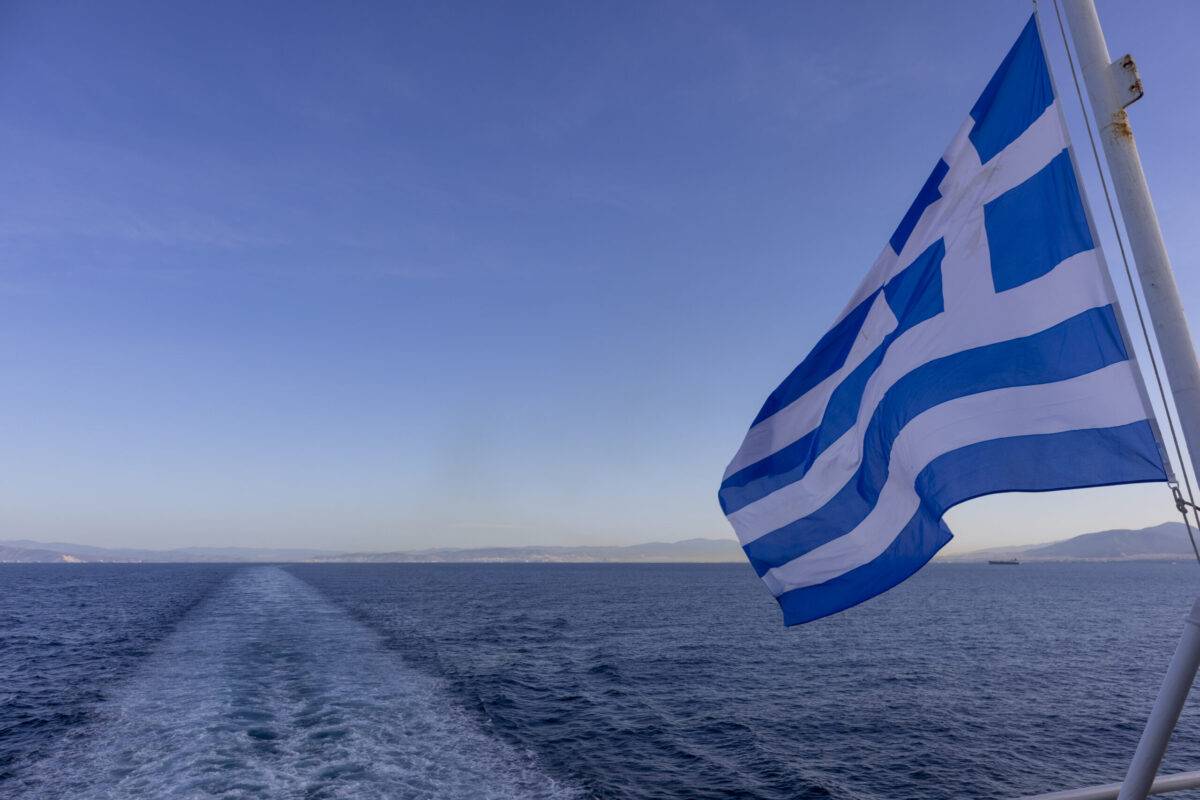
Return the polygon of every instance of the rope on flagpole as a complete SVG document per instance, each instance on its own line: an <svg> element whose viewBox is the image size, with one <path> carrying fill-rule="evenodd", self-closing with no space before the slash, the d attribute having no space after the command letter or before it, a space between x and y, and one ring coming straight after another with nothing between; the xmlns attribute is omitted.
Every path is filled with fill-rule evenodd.
<svg viewBox="0 0 1200 800"><path fill-rule="evenodd" d="M1190 541L1198 563L1200 563L1200 552L1188 516L1189 507L1200 530L1200 506L1196 505L1186 460L1183 456L1182 449L1158 364L1153 348L1123 240L1113 206L1106 178L1102 169L1096 142L1084 102L1081 88L1074 60L1067 38L1058 0L1053 0L1059 27L1090 143L1125 272L1155 379L1187 494L1186 500L1180 491L1178 482L1172 480L1168 484L1173 493L1176 507L1182 514Z"/></svg>

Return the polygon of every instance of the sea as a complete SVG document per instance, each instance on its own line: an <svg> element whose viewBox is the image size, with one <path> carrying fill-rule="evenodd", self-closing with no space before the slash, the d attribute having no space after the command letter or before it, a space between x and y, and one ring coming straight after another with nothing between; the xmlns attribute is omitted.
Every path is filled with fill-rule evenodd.
<svg viewBox="0 0 1200 800"><path fill-rule="evenodd" d="M1200 565L1182 562L997 566L933 563L898 588L841 614L791 629L748 565L514 564L10 564L0 565L0 798L391 798L869 799L1007 798L1121 779L1200 584ZM1185 709L1164 763L1163 772L1200 769L1200 720L1194 703Z"/></svg>

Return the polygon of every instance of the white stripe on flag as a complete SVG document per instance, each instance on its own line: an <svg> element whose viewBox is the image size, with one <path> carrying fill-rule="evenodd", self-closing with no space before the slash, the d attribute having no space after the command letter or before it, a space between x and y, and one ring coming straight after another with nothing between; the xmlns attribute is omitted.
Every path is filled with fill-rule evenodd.
<svg viewBox="0 0 1200 800"><path fill-rule="evenodd" d="M808 392L766 420L750 429L744 442L727 469L725 477L783 448L814 429L819 424L831 394L862 361L881 344L885 336L895 330L897 321L881 293L873 302L861 330L843 366Z"/></svg>
<svg viewBox="0 0 1200 800"><path fill-rule="evenodd" d="M915 368L935 359L972 348L1033 335L1088 310L1111 303L1099 281L1091 280L1099 266L1096 251L1085 251L1068 258L1043 278L995 296L988 305L948 310L907 331L893 343L880 366L866 386L856 425L823 453L803 479L790 484L728 515L742 545L821 508L850 478L861 463L862 438L867 424L886 391ZM801 430L787 429L776 435L776 440L796 441L816 426ZM778 414L757 425L762 428L775 419Z"/></svg>
<svg viewBox="0 0 1200 800"><path fill-rule="evenodd" d="M915 512L920 501L915 489L916 474L937 457L965 446L999 438L1118 426L1146 419L1130 363L1123 361L1073 379L1054 383L1001 389L956 399L933 408L914 418L898 437L891 454L889 479L867 518L852 531L766 573L763 578L776 596L788 590L824 583L883 554L902 526Z"/></svg>

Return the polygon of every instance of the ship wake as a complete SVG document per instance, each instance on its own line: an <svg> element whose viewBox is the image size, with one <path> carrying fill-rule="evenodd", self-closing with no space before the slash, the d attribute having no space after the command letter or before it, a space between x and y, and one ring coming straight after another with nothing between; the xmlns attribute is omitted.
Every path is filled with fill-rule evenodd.
<svg viewBox="0 0 1200 800"><path fill-rule="evenodd" d="M376 635L300 580L278 567L259 567L238 572L187 617L130 682L113 695L89 723L24 777L25 796L93 798L168 797L384 798L567 798L576 794L539 771L530 757L488 734L477 721L454 705L440 680L417 671L380 645Z"/></svg>

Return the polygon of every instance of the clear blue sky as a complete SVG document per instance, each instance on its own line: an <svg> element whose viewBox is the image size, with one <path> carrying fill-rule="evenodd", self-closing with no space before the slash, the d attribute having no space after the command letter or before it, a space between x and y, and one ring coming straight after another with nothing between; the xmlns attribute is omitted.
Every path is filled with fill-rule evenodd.
<svg viewBox="0 0 1200 800"><path fill-rule="evenodd" d="M390 549L446 545L631 542L733 536L715 501L720 475L763 400L838 314L1028 17L1027 2L261 3L0 3L0 537L166 547L194 544ZM1197 150L1200 3L1098 3L1113 54L1133 52L1148 90L1132 118L1186 303L1200 309L1200 154ZM1165 488L1150 487L1031 499L987 498L951 512L960 547L1059 538L1090 529L1173 519Z"/></svg>

